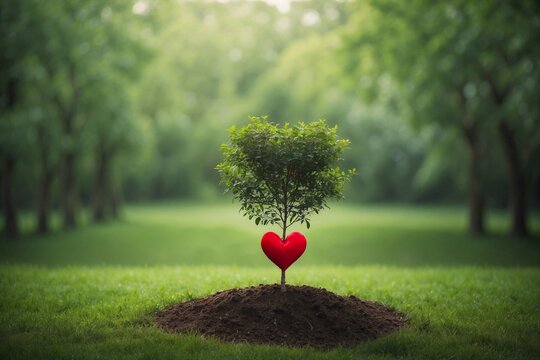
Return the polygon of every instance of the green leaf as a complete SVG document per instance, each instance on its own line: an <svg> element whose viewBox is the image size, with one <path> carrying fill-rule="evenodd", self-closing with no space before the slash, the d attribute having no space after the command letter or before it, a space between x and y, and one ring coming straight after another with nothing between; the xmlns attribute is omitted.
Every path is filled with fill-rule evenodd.
<svg viewBox="0 0 540 360"><path fill-rule="evenodd" d="M282 126L272 123L265 117L250 117L250 124L240 128L230 128L230 144L221 148L225 159L216 167L220 170L221 183L232 193L234 199L242 204L244 215L255 219L255 225L286 222L288 226L295 223L304 223L307 216L314 212L319 212L326 204L327 198L340 199L345 184L350 178L343 176L343 170L337 165L344 149L343 140L338 138L335 127L329 127L324 120L294 125L286 124ZM307 223L308 229L311 224Z"/></svg>

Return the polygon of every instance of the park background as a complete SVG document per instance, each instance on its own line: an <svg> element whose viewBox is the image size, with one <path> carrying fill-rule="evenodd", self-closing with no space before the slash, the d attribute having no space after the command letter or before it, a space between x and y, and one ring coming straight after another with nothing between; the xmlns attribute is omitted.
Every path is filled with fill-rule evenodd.
<svg viewBox="0 0 540 360"><path fill-rule="evenodd" d="M540 242L540 8L535 1L313 1L21 0L0 2L0 73L1 240L0 244L1 332L0 354L10 358L168 357L180 353L192 358L225 357L298 357L383 356L486 358L529 358L539 354ZM292 284L307 284L386 303L404 310L413 318L410 331L354 349L322 354L312 351L221 344L191 336L179 339L149 326L149 314L173 302L202 296L226 288L277 282L279 275L259 249L260 236L272 227L260 227L242 217L221 186L215 166L222 160L220 145L228 140L228 127L246 125L250 116L265 115L278 124L325 119L352 143L342 162L358 172L346 187L345 198L311 220L311 229L299 228L308 238L308 251L287 273Z"/></svg>

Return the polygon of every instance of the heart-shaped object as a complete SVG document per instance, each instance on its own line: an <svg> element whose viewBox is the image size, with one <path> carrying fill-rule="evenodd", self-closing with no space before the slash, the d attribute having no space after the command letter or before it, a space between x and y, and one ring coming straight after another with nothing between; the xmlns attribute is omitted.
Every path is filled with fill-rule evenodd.
<svg viewBox="0 0 540 360"><path fill-rule="evenodd" d="M284 271L297 260L298 260L305 251L307 242L305 236L299 232L293 232L286 237L285 241L282 241L280 236L273 232L266 232L261 239L261 246L263 251L269 259L281 269Z"/></svg>

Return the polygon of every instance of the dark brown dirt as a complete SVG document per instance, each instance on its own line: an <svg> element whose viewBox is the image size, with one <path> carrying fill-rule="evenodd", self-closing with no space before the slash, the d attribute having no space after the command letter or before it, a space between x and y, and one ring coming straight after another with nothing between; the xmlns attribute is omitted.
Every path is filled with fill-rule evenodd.
<svg viewBox="0 0 540 360"><path fill-rule="evenodd" d="M181 333L193 331L225 341L283 345L296 347L311 346L326 349L340 345L350 346L389 334L407 323L403 314L377 303L361 300L353 296L343 297L323 289L306 286L287 286L287 292L281 293L279 285L259 285L261 286L223 291L202 299L185 302L174 305L156 315L159 326L167 330Z"/></svg>

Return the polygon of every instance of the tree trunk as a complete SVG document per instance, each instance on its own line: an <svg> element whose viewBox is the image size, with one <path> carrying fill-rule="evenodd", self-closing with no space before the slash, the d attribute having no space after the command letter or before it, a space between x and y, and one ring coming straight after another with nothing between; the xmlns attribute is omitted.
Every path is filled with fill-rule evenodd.
<svg viewBox="0 0 540 360"><path fill-rule="evenodd" d="M13 179L15 164L14 158L10 157L5 157L3 163L3 181L2 185L4 218L4 227L5 235L9 238L14 238L18 236L19 232L17 215L17 211L15 203L13 183Z"/></svg>
<svg viewBox="0 0 540 360"><path fill-rule="evenodd" d="M484 200L482 180L481 161L480 146L478 137L477 124L470 116L468 108L468 101L464 89L463 84L457 88L458 96L458 105L460 110L461 122L460 128L464 139L467 146L469 155L468 174L468 232L474 235L480 235L485 233L484 218Z"/></svg>
<svg viewBox="0 0 540 360"><path fill-rule="evenodd" d="M50 167L49 160L49 151L48 144L45 138L45 129L42 127L38 127L37 132L40 156L40 178L38 188L38 195L36 211L37 228L37 232L41 234L47 233L49 230L50 196L50 192L53 176L53 172Z"/></svg>
<svg viewBox="0 0 540 360"><path fill-rule="evenodd" d="M111 212L111 216L114 218L118 218L120 213L120 201L118 193L115 186L112 184L110 184L109 191L109 199Z"/></svg>
<svg viewBox="0 0 540 360"><path fill-rule="evenodd" d="M105 199L106 189L108 189L108 170L109 156L102 146L98 146L98 149L96 153L96 165L93 195L93 221L98 222L105 220Z"/></svg>
<svg viewBox="0 0 540 360"><path fill-rule="evenodd" d="M13 180L15 165L15 157L8 155L6 155L3 160L3 179L2 183L4 222L4 229L5 235L9 238L14 238L18 236L19 233L17 207L16 209ZM12 110L16 105L18 97L18 80L14 77L9 77L4 89L5 103L1 104L4 110L8 112Z"/></svg>
<svg viewBox="0 0 540 360"><path fill-rule="evenodd" d="M63 135L71 141L71 146L66 151L63 156L62 183L62 202L63 224L64 228L69 229L76 227L77 197L76 170L76 155L74 147L74 112L72 108L68 111L64 111L62 115Z"/></svg>
<svg viewBox="0 0 540 360"><path fill-rule="evenodd" d="M47 233L49 231L50 197L50 190L52 181L52 177L50 172L48 172L48 169L41 169L42 172L39 185L38 195L37 214L36 212L37 220L37 232L41 234Z"/></svg>
<svg viewBox="0 0 540 360"><path fill-rule="evenodd" d="M62 189L63 195L63 226L68 229L76 227L76 215L77 199L75 159L74 151L70 150L64 155L63 164Z"/></svg>
<svg viewBox="0 0 540 360"><path fill-rule="evenodd" d="M511 222L510 232L512 235L524 237L528 235L527 216L527 187L525 173L522 166L515 138L513 133L507 122L503 119L498 125L498 131L502 143L507 165L507 172L510 200Z"/></svg>
<svg viewBox="0 0 540 360"><path fill-rule="evenodd" d="M510 233L515 236L523 237L528 236L527 215L527 182L523 163L520 156L516 140L511 128L505 118L501 118L498 124L498 133L503 146L503 150L507 165L507 172L511 220ZM490 75L486 76L490 87L491 94L493 100L500 110L511 93L513 89L512 85L504 87L499 87Z"/></svg>
<svg viewBox="0 0 540 360"><path fill-rule="evenodd" d="M480 235L485 233L484 218L484 200L481 171L481 158L476 129L471 126L463 126L462 129L469 151L468 182L468 209L469 213L468 218L468 229L471 234L476 235Z"/></svg>
<svg viewBox="0 0 540 360"><path fill-rule="evenodd" d="M74 64L68 64L69 83L71 87L71 99L67 104L63 103L57 95L54 100L57 105L59 113L64 137L70 141L70 146L63 155L62 186L62 202L63 224L64 228L69 229L76 227L77 199L76 160L76 151L74 147L76 139L75 120L77 107L80 94L80 88L77 83L75 75L76 75ZM54 75L54 71L49 72L51 79Z"/></svg>
<svg viewBox="0 0 540 360"><path fill-rule="evenodd" d="M281 273L281 292L286 292L286 277L285 270L282 270ZM286 236L286 231L287 227L286 225L286 221L285 219L283 226L283 231L282 242L285 242ZM286 220L286 216L285 214L285 218ZM285 213L286 215L286 210Z"/></svg>

